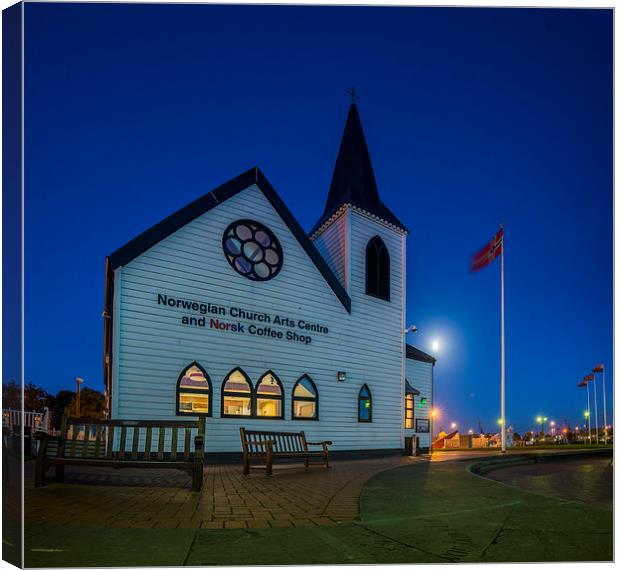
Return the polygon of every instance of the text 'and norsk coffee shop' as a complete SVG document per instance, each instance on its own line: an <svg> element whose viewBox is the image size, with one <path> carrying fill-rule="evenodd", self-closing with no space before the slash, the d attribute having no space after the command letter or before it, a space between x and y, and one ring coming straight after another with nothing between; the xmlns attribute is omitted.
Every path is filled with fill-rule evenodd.
<svg viewBox="0 0 620 570"><path fill-rule="evenodd" d="M107 258L104 345L104 366L109 418L165 420L206 416L205 450L207 455L241 451L239 428L281 431L304 431L310 440L333 440L332 451L404 450L406 438L417 436L422 449L430 446L434 358L405 342L406 228L380 200L356 104L349 111L323 215L308 235L258 168L251 169L182 208L114 252Z"/></svg>

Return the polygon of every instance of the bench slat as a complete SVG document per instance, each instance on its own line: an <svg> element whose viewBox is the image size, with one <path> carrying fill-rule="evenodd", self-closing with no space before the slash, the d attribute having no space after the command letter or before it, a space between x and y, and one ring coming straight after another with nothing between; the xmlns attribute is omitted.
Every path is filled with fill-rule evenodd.
<svg viewBox="0 0 620 570"><path fill-rule="evenodd" d="M184 460L188 460L190 456L191 436L191 429L189 428L185 428L184 455Z"/></svg>
<svg viewBox="0 0 620 570"><path fill-rule="evenodd" d="M170 456L173 461L176 460L177 453L178 439L178 428L174 427L173 429L172 427L172 437L171 454Z"/></svg>
<svg viewBox="0 0 620 570"><path fill-rule="evenodd" d="M121 428L120 444L119 453L119 459L122 459L121 460L125 458L126 438L127 432L127 428L124 424Z"/></svg>
<svg viewBox="0 0 620 570"><path fill-rule="evenodd" d="M151 460L151 454L152 432L152 427L148 426L146 431L145 450L145 457L146 461Z"/></svg>
<svg viewBox="0 0 620 570"><path fill-rule="evenodd" d="M164 445L165 431L163 427L159 427L158 446L157 460L162 461L164 457Z"/></svg>
<svg viewBox="0 0 620 570"><path fill-rule="evenodd" d="M114 426L110 426L108 430L108 434L107 449L106 455L107 459L112 459L113 455L113 449L115 432L115 428Z"/></svg>
<svg viewBox="0 0 620 570"><path fill-rule="evenodd" d="M133 430L132 448L131 453L131 458L132 460L136 460L138 455L138 448L140 428L136 426L132 428Z"/></svg>

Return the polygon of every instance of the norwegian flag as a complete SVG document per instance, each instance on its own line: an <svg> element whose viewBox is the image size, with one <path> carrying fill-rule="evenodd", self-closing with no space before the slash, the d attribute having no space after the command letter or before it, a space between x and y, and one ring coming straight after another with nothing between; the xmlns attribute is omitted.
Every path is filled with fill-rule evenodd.
<svg viewBox="0 0 620 570"><path fill-rule="evenodd" d="M503 228L500 228L490 242L472 257L470 272L475 272L479 271L488 265L502 253L503 245Z"/></svg>
<svg viewBox="0 0 620 570"><path fill-rule="evenodd" d="M604 365L602 364L597 364L593 369L593 373L602 372L604 371Z"/></svg>
<svg viewBox="0 0 620 570"><path fill-rule="evenodd" d="M583 380L584 382L593 381L594 379L594 374L590 374L585 376L584 376Z"/></svg>
<svg viewBox="0 0 620 570"><path fill-rule="evenodd" d="M580 382L576 385L579 387L586 387L587 385L587 380L586 382L585 380Z"/></svg>

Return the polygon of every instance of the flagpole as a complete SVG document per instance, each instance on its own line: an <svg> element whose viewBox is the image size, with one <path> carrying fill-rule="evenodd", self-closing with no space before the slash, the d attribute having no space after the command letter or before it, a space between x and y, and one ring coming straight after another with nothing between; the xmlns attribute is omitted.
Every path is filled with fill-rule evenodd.
<svg viewBox="0 0 620 570"><path fill-rule="evenodd" d="M597 375L593 374L594 388L594 399L595 421L595 432L596 442L597 446L599 444L598 421L597 399L596 380L596 376Z"/></svg>
<svg viewBox="0 0 620 570"><path fill-rule="evenodd" d="M501 421L502 419L501 428L501 452L506 453L506 432L505 409L505 332L504 309L504 250L505 246L504 237L502 234L501 267ZM503 228L503 225L499 226Z"/></svg>
<svg viewBox="0 0 620 570"><path fill-rule="evenodd" d="M608 431L606 415L606 397L605 374L605 369L603 365L603 372L602 370L603 378L603 394L604 416L604 441L606 445L608 441Z"/></svg>
<svg viewBox="0 0 620 570"><path fill-rule="evenodd" d="M587 421L588 427L588 440L590 445L592 442L591 434L590 407L589 385L589 382L586 382L587 392L587 402L588 402L587 406L588 418L587 417L588 423Z"/></svg>

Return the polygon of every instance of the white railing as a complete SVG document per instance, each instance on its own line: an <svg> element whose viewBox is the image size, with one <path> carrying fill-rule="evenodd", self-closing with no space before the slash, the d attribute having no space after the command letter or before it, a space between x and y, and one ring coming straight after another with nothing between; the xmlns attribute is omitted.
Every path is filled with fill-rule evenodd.
<svg viewBox="0 0 620 570"><path fill-rule="evenodd" d="M3 426L12 429L16 426L22 425L25 427L30 427L32 432L41 431L49 434L49 428L50 414L49 410L46 406L42 412L26 411L7 409L3 409Z"/></svg>

